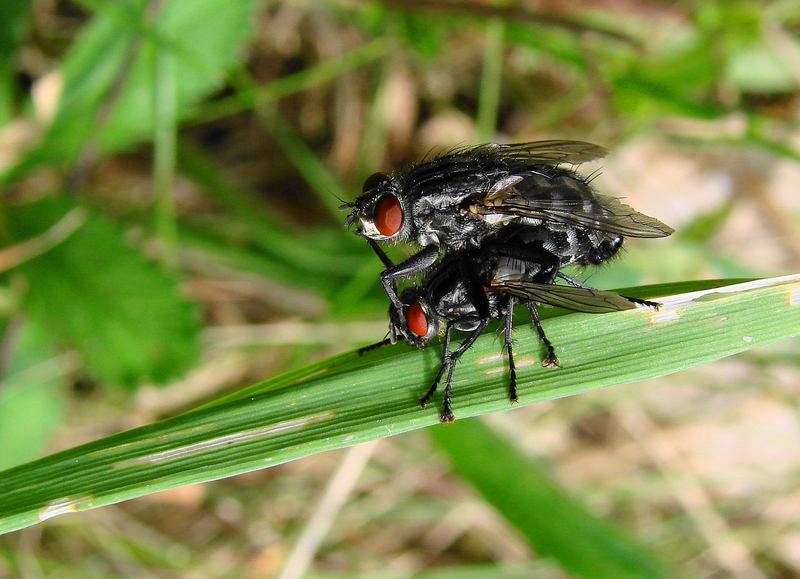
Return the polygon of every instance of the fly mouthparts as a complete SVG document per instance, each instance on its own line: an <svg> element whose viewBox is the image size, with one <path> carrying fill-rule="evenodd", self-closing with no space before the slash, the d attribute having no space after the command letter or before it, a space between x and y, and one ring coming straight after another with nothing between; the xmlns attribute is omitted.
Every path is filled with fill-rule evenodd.
<svg viewBox="0 0 800 579"><path fill-rule="evenodd" d="M345 228L349 229L352 225L357 217L356 212L354 209L345 219L344 224ZM338 208L341 210L345 208L345 205L343 205Z"/></svg>
<svg viewBox="0 0 800 579"><path fill-rule="evenodd" d="M336 209L340 210L344 210L352 208L355 206L355 202L346 202L342 204Z"/></svg>

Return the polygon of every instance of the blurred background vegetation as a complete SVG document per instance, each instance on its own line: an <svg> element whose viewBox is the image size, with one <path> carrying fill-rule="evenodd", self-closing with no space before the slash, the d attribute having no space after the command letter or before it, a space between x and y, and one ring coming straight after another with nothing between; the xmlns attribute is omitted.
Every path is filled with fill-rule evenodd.
<svg viewBox="0 0 800 579"><path fill-rule="evenodd" d="M667 240L629 243L625 258L582 276L598 287L616 287L699 278L762 276L796 272L800 263L800 5L795 1L456 1L4 0L0 6L0 325L0 469L179 412L239 387L383 337L387 303L376 279L381 267L364 242L343 229L339 201L355 197L366 175L463 143L569 138L601 143L612 150L595 184L679 231ZM407 434L353 450L329 453L213 484L189 487L54 521L0 538L0 576L276 576L281 570L313 576L560 577L566 572L590 575L545 518L520 517L518 513L571 512L564 490L662 560L689 576L800 576L800 370L795 341L673 376L504 413L445 432ZM484 477L481 460L458 449L457 433L520 471L499 480Z"/></svg>

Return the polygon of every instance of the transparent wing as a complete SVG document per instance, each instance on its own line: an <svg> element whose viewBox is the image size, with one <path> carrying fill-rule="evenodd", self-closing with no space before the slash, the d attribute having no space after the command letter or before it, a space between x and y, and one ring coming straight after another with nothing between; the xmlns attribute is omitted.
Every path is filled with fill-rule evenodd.
<svg viewBox="0 0 800 579"><path fill-rule="evenodd" d="M641 213L613 197L595 193L588 183L568 173L549 176L542 175L512 176L500 181L476 204L471 207L474 212L485 215L499 213L566 223L626 236L648 238L665 237L672 233L673 229L654 218Z"/></svg>
<svg viewBox="0 0 800 579"><path fill-rule="evenodd" d="M434 188L461 180L468 182L483 178L490 179L507 175L511 172L524 172L528 169L538 166L557 166L561 164L578 164L603 157L607 152L604 147L581 141L549 140L512 144L485 144L458 148L446 154L413 166L406 174L405 181L408 186L414 188Z"/></svg>
<svg viewBox="0 0 800 579"><path fill-rule="evenodd" d="M606 313L633 309L637 308L634 303L614 292L587 288L538 283L521 280L493 280L490 284L490 289L510 294L521 299L586 313Z"/></svg>
<svg viewBox="0 0 800 579"><path fill-rule="evenodd" d="M474 152L484 152L489 155L495 156L500 159L524 162L533 165L556 165L564 163L573 164L579 164L604 157L608 153L605 148L588 142L563 140L546 140L513 144L490 144L477 146L466 150Z"/></svg>

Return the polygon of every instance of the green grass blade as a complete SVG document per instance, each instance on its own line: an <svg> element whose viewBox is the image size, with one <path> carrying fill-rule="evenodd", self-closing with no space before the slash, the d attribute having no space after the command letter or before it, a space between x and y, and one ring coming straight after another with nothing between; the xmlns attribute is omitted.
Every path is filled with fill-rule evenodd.
<svg viewBox="0 0 800 579"><path fill-rule="evenodd" d="M246 237L248 241L270 256L295 267L298 271L316 274L337 275L349 274L364 263L364 256L372 254L362 241L354 236L337 236L324 243L313 239L306 244L297 244L297 232L288 228L275 216L275 212L253 191L239 185L229 178L208 156L198 149L181 143L177 152L178 165L184 175L194 181L210 199L224 207L242 227L246 227ZM209 230L214 228L201 222L200 227ZM233 241L222 239L223 243L231 245ZM215 216L215 225L222 218ZM338 223L337 233L341 230L342 224ZM306 235L315 235L320 232L314 232Z"/></svg>
<svg viewBox="0 0 800 579"><path fill-rule="evenodd" d="M283 117L277 109L265 106L257 109L261 124L278 144L292 164L296 167L323 205L329 210L334 222L341 222L340 200L346 200L352 198L352 193L348 192L336 176L307 144L299 133Z"/></svg>
<svg viewBox="0 0 800 579"><path fill-rule="evenodd" d="M351 352L267 381L192 412L91 443L0 473L0 533L18 529L60 514L97 507L191 483L209 481L270 466L304 456L433 425L438 423L438 407L418 408L416 402L437 369L439 348L433 347L418 351L400 344L360 357ZM662 311L635 310L603 315L571 313L547 319L543 324L561 359L562 369L541 368L541 347L529 325L515 328L520 406L609 386L664 375L800 334L800 275L751 282L675 296L665 287ZM454 385L454 411L460 419L511 408L507 398L505 365L498 336L488 331L462 359Z"/></svg>
<svg viewBox="0 0 800 579"><path fill-rule="evenodd" d="M155 213L156 232L160 243L159 256L163 267L174 270L178 262L178 241L175 208L173 194L176 158L177 114L177 82L175 62L175 56L163 46L155 46L155 81L153 85L154 139L153 188L156 196Z"/></svg>
<svg viewBox="0 0 800 579"><path fill-rule="evenodd" d="M413 575L414 579L484 579L488 577L492 579L522 579L554 577L559 577L557 570L554 566L542 561L496 564L486 563L458 565L436 566L426 569L415 570ZM353 574L353 572L316 572L312 568L303 579L408 579L410 573L389 569Z"/></svg>
<svg viewBox="0 0 800 579"><path fill-rule="evenodd" d="M486 46L484 50L483 69L480 88L479 108L476 123L476 137L479 142L485 142L492 141L495 135L502 83L504 35L505 25L502 20L494 18L488 21L486 27Z"/></svg>
<svg viewBox="0 0 800 579"><path fill-rule="evenodd" d="M379 38L341 55L327 59L314 66L274 80L264 85L255 85L241 90L232 95L198 106L198 112L189 115L193 123L208 122L260 106L265 106L293 94L322 86L335 80L348 72L369 64L382 57L388 52L389 44L385 39Z"/></svg>
<svg viewBox="0 0 800 579"><path fill-rule="evenodd" d="M14 63L17 53L28 27L27 17L31 2L30 0L6 0L0 4L0 127L4 126L12 117L14 113L14 102L16 91L14 80L15 68Z"/></svg>
<svg viewBox="0 0 800 579"><path fill-rule="evenodd" d="M539 465L527 460L477 420L461 421L450 428L438 428L431 431L434 440L449 456L456 471L473 485L480 494L526 537L539 555L557 561L565 571L580 577L642 577L653 578L670 576L653 554L612 525L591 515L582 504L565 493Z"/></svg>

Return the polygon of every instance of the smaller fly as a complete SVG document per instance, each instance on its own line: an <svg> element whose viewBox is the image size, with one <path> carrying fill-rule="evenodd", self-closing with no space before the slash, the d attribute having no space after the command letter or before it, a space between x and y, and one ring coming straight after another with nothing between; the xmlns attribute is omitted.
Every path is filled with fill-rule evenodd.
<svg viewBox="0 0 800 579"><path fill-rule="evenodd" d="M481 248L449 254L421 285L408 288L400 296L404 306L400 311L390 306L390 337L382 342L363 348L361 352L396 341L398 336L415 347L425 347L435 336L445 333L440 367L431 386L419 402L423 407L431 400L446 370L447 374L440 418L442 422L452 422L451 391L455 366L461 356L472 346L491 320L505 317L504 344L508 359L510 401L517 402L517 389L512 336L514 306L518 303L526 304L533 325L546 349L543 366L555 367L560 365L557 355L541 324L536 302L582 312L599 313L635 309L636 303L657 308L656 302L623 297L613 292L592 289L559 272L560 258L544 248L541 239L526 227L510 226L495 238L489 238ZM451 337L453 330L469 333L457 349L451 350ZM555 285L556 277L567 281L571 286Z"/></svg>
<svg viewBox="0 0 800 579"><path fill-rule="evenodd" d="M509 145L487 144L464 148L391 174L376 173L365 181L361 197L341 207L352 210L344 222L348 226L358 222L358 234L364 236L384 264L381 282L395 309L400 313L404 306L395 289L395 283L432 267L441 255L479 249L485 240L509 225L525 226L535 233L549 252L559 257L561 268L571 264L596 265L613 257L622 245L624 236L654 238L670 235L673 230L658 220L638 212L615 198L597 193L587 179L568 166L604 157L606 150L600 146L578 141L540 141ZM393 264L377 242L416 242L423 249L401 263Z"/></svg>

